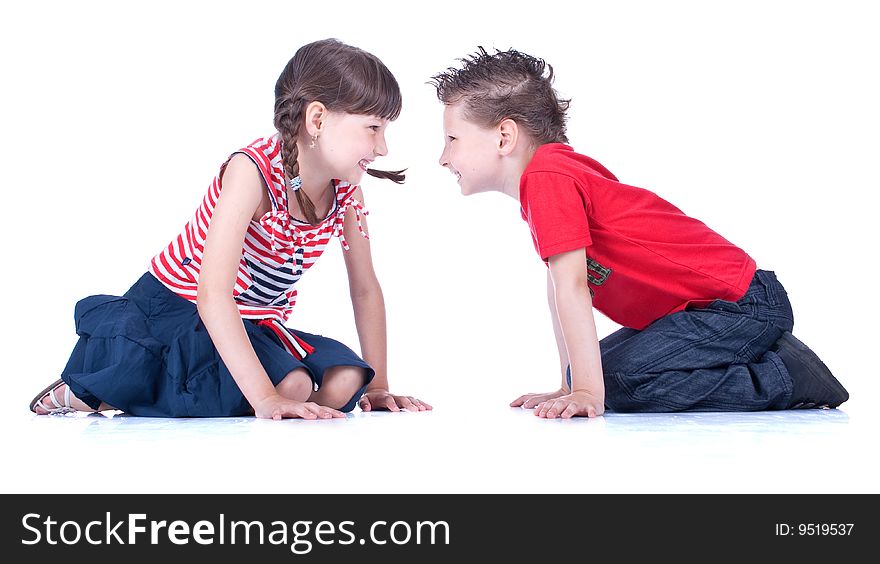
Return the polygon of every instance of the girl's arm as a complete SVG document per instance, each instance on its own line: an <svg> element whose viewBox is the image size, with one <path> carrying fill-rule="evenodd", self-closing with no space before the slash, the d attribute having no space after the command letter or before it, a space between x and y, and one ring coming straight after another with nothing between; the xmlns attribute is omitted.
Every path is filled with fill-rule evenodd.
<svg viewBox="0 0 880 564"><path fill-rule="evenodd" d="M343 252L348 275L350 294L363 359L375 370L375 375L360 403L365 412L374 409L387 409L395 412L403 408L415 411L431 410L431 406L413 397L390 394L387 373L387 346L386 313L383 294L374 269L370 246L370 242L359 233L355 209L351 206L347 211L344 220L343 233L350 250ZM363 194L361 189L357 187L354 197L363 203ZM366 217L361 213L361 227L368 233Z"/></svg>
<svg viewBox="0 0 880 564"><path fill-rule="evenodd" d="M233 299L233 289L238 271L246 230L262 199L263 182L255 165L245 155L236 155L230 160L223 174L223 186L212 216L206 239L199 278L197 304L199 314L217 350L239 388L257 416L266 418L299 417L314 419L318 417L344 416L341 412L312 404L283 398L276 390L260 362L247 336L240 313Z"/></svg>
<svg viewBox="0 0 880 564"><path fill-rule="evenodd" d="M550 272L555 292L555 301L560 326L571 367L572 381L571 392L567 395L537 405L536 415L549 418L579 415L593 417L604 414L604 383L598 339L592 309L592 301L588 287L585 249L581 248L549 257Z"/></svg>

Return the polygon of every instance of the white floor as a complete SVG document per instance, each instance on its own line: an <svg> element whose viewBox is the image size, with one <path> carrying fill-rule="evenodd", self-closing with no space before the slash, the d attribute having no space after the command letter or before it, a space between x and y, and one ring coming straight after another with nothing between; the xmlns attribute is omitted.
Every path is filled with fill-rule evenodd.
<svg viewBox="0 0 880 564"><path fill-rule="evenodd" d="M33 416L26 409L4 410L1 418L5 447L1 492L389 492L758 492L879 492L876 476L880 474L876 453L877 414L850 409L726 414L714 413L630 415L612 414L596 420L543 421L526 411L500 405L479 410L447 398L432 413L353 413L343 420L308 422L296 420L277 422L247 418L170 420L132 417L120 414Z"/></svg>

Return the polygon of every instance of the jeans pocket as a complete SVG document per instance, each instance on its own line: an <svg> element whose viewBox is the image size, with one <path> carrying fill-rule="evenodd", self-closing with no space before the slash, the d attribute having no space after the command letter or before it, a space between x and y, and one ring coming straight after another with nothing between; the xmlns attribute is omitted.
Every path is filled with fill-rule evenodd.
<svg viewBox="0 0 880 564"><path fill-rule="evenodd" d="M787 293L773 271L759 271L755 278L763 288L766 303L772 307L778 306L783 302L787 300Z"/></svg>
<svg viewBox="0 0 880 564"><path fill-rule="evenodd" d="M705 308L708 310L728 314L739 314L743 313L743 308L739 303L720 299L716 299Z"/></svg>

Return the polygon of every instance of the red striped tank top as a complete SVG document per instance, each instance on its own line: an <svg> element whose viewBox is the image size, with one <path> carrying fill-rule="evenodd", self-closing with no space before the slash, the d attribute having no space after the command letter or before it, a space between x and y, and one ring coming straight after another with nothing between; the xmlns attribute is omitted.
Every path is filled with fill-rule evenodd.
<svg viewBox="0 0 880 564"><path fill-rule="evenodd" d="M349 206L355 209L360 235L369 238L361 226L361 214L368 215L362 203L353 196L357 187L335 179L336 195L333 208L325 219L313 226L290 216L278 134L268 138L260 138L233 154L224 162L194 215L175 239L151 260L149 272L174 293L196 304L199 275L205 242L213 211L222 189L221 176L230 159L237 153L245 154L255 163L267 187L272 209L256 221L251 221L246 233L237 277L233 289L233 297L243 318L259 320L273 331L291 354L301 359L313 350L310 346L284 327L283 323L288 320L297 297L295 283L323 252L332 237L339 237L344 249L349 250L343 235L344 217Z"/></svg>

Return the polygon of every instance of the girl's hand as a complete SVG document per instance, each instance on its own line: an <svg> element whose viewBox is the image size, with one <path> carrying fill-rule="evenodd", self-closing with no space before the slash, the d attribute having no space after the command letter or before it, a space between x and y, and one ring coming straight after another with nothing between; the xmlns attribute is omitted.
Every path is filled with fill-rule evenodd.
<svg viewBox="0 0 880 564"><path fill-rule="evenodd" d="M544 418L555 418L559 417L566 419L576 416L597 417L603 415L605 409L604 404L604 398L597 396L586 391L575 391L575 392L542 402L536 406L534 415Z"/></svg>
<svg viewBox="0 0 880 564"><path fill-rule="evenodd" d="M433 410L432 406L411 396L402 396L392 394L385 390L367 390L359 401L360 408L365 412L373 410L386 410L394 412L399 412L402 408L411 411L424 411Z"/></svg>
<svg viewBox="0 0 880 564"><path fill-rule="evenodd" d="M523 395L516 399L510 403L510 407L517 407L521 406L525 408L532 408L543 402L563 396L568 392L560 388L560 389L552 392L539 394L533 393Z"/></svg>
<svg viewBox="0 0 880 564"><path fill-rule="evenodd" d="M337 410L322 406L312 402L302 402L286 398L276 393L266 398L254 406L255 415L259 418L278 420L283 418L322 419L327 419L345 417L343 413Z"/></svg>

